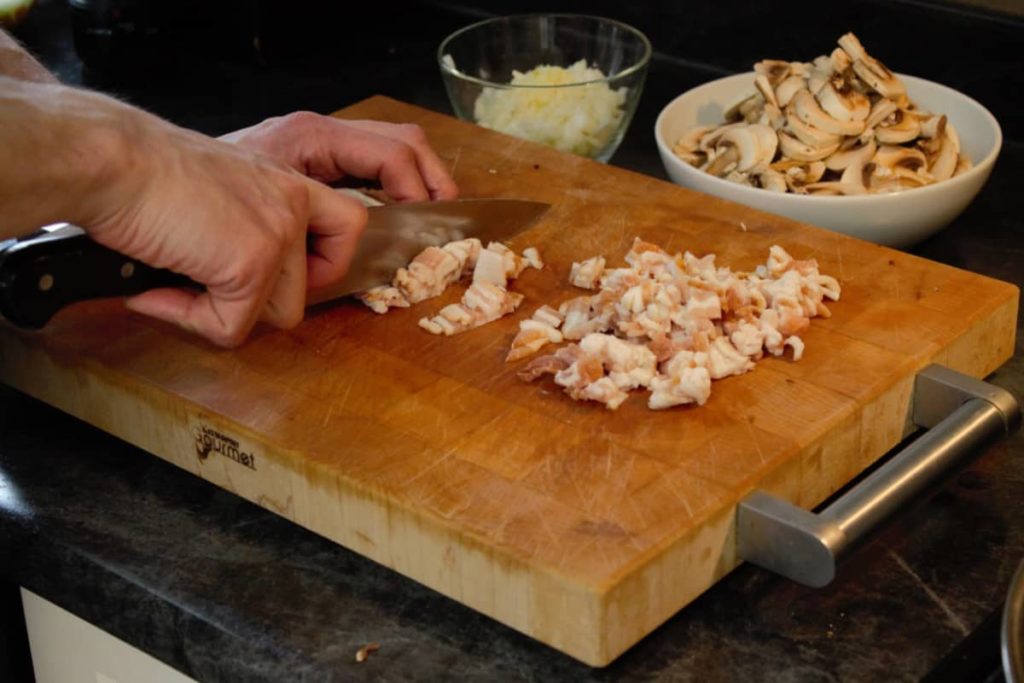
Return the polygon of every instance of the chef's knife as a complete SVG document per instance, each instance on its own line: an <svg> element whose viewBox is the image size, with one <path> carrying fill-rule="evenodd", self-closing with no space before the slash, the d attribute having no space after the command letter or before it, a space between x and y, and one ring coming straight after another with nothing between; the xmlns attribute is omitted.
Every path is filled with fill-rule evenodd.
<svg viewBox="0 0 1024 683"><path fill-rule="evenodd" d="M200 287L194 281L171 271L154 268L109 249L91 240L79 227L60 223L25 238L0 242L0 315L20 327L41 328L61 308L78 301L115 296L129 296L159 287ZM348 272L339 283L309 292L307 305L312 305L388 283L397 268L404 266L425 247L476 236L484 243L506 239L526 228L549 207L545 203L507 199L467 199L462 200L394 204L368 207L368 222Z"/></svg>

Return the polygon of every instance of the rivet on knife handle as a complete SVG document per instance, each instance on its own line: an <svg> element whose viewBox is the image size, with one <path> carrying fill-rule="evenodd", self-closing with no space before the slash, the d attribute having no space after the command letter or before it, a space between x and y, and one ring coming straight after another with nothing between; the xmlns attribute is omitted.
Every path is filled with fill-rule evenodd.
<svg viewBox="0 0 1024 683"><path fill-rule="evenodd" d="M158 287L197 286L190 279L170 271L151 267L98 244L82 233L69 235L42 234L10 243L0 254L0 314L14 325L36 329L43 327L57 311L73 303L90 299L133 295Z"/></svg>

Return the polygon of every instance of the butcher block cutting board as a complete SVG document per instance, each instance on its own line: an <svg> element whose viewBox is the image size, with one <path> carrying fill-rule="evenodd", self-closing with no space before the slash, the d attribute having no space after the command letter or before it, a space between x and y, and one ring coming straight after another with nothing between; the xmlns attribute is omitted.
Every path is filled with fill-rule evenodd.
<svg viewBox="0 0 1024 683"><path fill-rule="evenodd" d="M516 315L459 336L435 337L417 327L417 320L460 296L459 286L442 298L379 316L354 301L341 301L311 309L299 328L287 332L259 329L241 349L224 351L168 326L128 313L118 301L91 302L64 310L39 334L0 325L0 375L3 381L594 666L607 664L735 567L736 502L757 488L811 509L848 482L908 434L914 375L932 362L981 378L1012 356L1019 291L1005 283L691 192L665 182L523 142L384 97L373 97L337 113L341 117L416 123L423 127L467 197L507 197L546 201L553 206L540 222L510 243L519 250L536 245L548 266L526 272L511 286L527 298ZM602 253L617 266L636 235L674 252L717 253L719 263L747 271L766 260L770 246L778 243L799 259L813 258L842 284L842 298L804 334L804 359L766 358L750 373L717 381L707 405L651 412L638 394L616 411L571 400L549 381L523 384L504 358L521 317L580 293L566 283L571 262Z"/></svg>

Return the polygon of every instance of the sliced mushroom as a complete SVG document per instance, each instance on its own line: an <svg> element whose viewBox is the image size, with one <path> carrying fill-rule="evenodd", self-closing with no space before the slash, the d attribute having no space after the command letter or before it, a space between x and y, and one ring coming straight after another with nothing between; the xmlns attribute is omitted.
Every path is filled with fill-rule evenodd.
<svg viewBox="0 0 1024 683"><path fill-rule="evenodd" d="M888 193L895 192L922 187L930 183L929 182L915 176L904 177L882 178L872 175L869 187L869 192L874 193Z"/></svg>
<svg viewBox="0 0 1024 683"><path fill-rule="evenodd" d="M879 147L871 161L874 167L872 176L882 180L907 180L926 184L932 180L928 172L928 161L923 153L916 149L897 146L886 145ZM952 164L955 168L955 156Z"/></svg>
<svg viewBox="0 0 1024 683"><path fill-rule="evenodd" d="M845 149L841 148L824 160L827 168L834 171L840 171L848 168L852 165L859 163L862 167L873 157L876 151L877 147L873 138L862 144L858 144L852 147Z"/></svg>
<svg viewBox="0 0 1024 683"><path fill-rule="evenodd" d="M875 136L880 144L899 144L912 141L921 134L921 126L917 116L903 109L897 109L894 113L881 122L875 129Z"/></svg>
<svg viewBox="0 0 1024 683"><path fill-rule="evenodd" d="M931 115L920 118L920 134L922 138L932 139L939 138L944 134L947 123L947 119L945 115Z"/></svg>
<svg viewBox="0 0 1024 683"><path fill-rule="evenodd" d="M745 96L726 109L724 113L724 117L727 122L755 122L760 115L764 100L758 92L752 94Z"/></svg>
<svg viewBox="0 0 1024 683"><path fill-rule="evenodd" d="M839 44L853 61L853 71L874 90L885 97L898 98L906 96L906 91L902 81L878 60L868 55L857 37L852 33L848 33L839 38Z"/></svg>
<svg viewBox="0 0 1024 683"><path fill-rule="evenodd" d="M841 121L834 118L822 110L814 96L807 90L801 90L795 94L791 103L797 116L806 123L825 132L842 135L858 135L865 129L864 121Z"/></svg>
<svg viewBox="0 0 1024 683"><path fill-rule="evenodd" d="M742 127L747 125L741 122L737 122L723 125L713 129L701 138L698 146L700 150L710 155L713 151L721 136L730 130Z"/></svg>
<svg viewBox="0 0 1024 683"><path fill-rule="evenodd" d="M841 181L829 181L814 183L803 187L807 194L834 196L845 195L861 195L867 192L866 188L861 184L845 182Z"/></svg>
<svg viewBox="0 0 1024 683"><path fill-rule="evenodd" d="M796 92L806 87L805 79L801 76L795 75L791 75L784 80L775 87L775 93L776 101L781 108L786 107L792 99Z"/></svg>
<svg viewBox="0 0 1024 683"><path fill-rule="evenodd" d="M954 131L952 125L947 123L946 129L937 153L927 159L927 167L930 174L938 181L952 177L957 167L959 159L959 140ZM922 159L925 154L921 153Z"/></svg>
<svg viewBox="0 0 1024 683"><path fill-rule="evenodd" d="M835 72L834 66L831 57L827 56L819 56L814 61L807 80L807 88L812 94L816 94L829 80Z"/></svg>
<svg viewBox="0 0 1024 683"><path fill-rule="evenodd" d="M858 157L844 169L843 173L840 179L843 183L854 185L858 185L862 190L867 191L871 174L874 168L869 159L861 158Z"/></svg>
<svg viewBox="0 0 1024 683"><path fill-rule="evenodd" d="M784 160L771 165L772 170L781 172L791 192L804 193L805 186L819 181L824 175L826 168L823 162L819 161L807 162L800 162L793 160Z"/></svg>
<svg viewBox="0 0 1024 683"><path fill-rule="evenodd" d="M732 171L746 172L760 164L766 165L770 163L775 154L779 139L771 127L759 124L729 130L719 138L716 148L716 157L709 165L707 169L710 174L722 176Z"/></svg>
<svg viewBox="0 0 1024 683"><path fill-rule="evenodd" d="M847 52L840 47L836 47L833 51L830 56L833 68L836 73L841 74L847 71L852 65L852 61Z"/></svg>
<svg viewBox="0 0 1024 683"><path fill-rule="evenodd" d="M870 112L865 122L867 128L873 128L886 119L899 109L898 105L890 99L884 97L879 99L873 104Z"/></svg>
<svg viewBox="0 0 1024 683"><path fill-rule="evenodd" d="M758 123L770 126L776 131L782 128L787 123L787 117L778 107L766 102L762 113Z"/></svg>
<svg viewBox="0 0 1024 683"><path fill-rule="evenodd" d="M841 136L834 133L826 132L805 123L794 111L792 104L787 110L787 118L785 130L793 134L802 142L812 147L819 148L837 146L841 143Z"/></svg>
<svg viewBox="0 0 1024 683"><path fill-rule="evenodd" d="M973 165L969 158L962 154L958 157L958 161L954 173L954 177L959 175L971 169Z"/></svg>
<svg viewBox="0 0 1024 683"><path fill-rule="evenodd" d="M765 76L771 85L774 86L780 83L789 76L792 70L792 66L789 62L778 60L761 60L754 65L754 70L756 74Z"/></svg>
<svg viewBox="0 0 1024 683"><path fill-rule="evenodd" d="M853 89L846 80L837 74L827 82L816 94L817 99L822 109L833 118L840 121L865 121L868 117L871 110L871 103L865 95ZM864 130L862 126L858 133Z"/></svg>
<svg viewBox="0 0 1024 683"><path fill-rule="evenodd" d="M755 186L774 192L785 193L788 187L784 175L768 166L751 170L750 177Z"/></svg>
<svg viewBox="0 0 1024 683"><path fill-rule="evenodd" d="M678 157L687 163L693 166L701 166L707 159L707 153L703 151L699 148L699 144L702 137L713 129L709 126L697 126L686 132L677 142L673 149L673 153Z"/></svg>
<svg viewBox="0 0 1024 683"><path fill-rule="evenodd" d="M770 104L779 109L779 104L776 98L773 87L766 75L762 74L757 74L755 77L755 86L763 98L766 104Z"/></svg>
<svg viewBox="0 0 1024 683"><path fill-rule="evenodd" d="M779 146L784 156L800 161L817 161L825 158L837 150L839 145L838 141L831 145L813 146L802 141L784 131L780 131L777 133Z"/></svg>

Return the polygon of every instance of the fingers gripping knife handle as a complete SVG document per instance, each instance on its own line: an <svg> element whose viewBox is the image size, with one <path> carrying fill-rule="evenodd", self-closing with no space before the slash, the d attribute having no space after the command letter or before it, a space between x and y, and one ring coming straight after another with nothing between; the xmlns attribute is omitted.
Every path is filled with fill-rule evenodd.
<svg viewBox="0 0 1024 683"><path fill-rule="evenodd" d="M933 364L921 371L915 381L913 422L929 430L824 510L816 514L760 491L753 492L740 503L737 514L738 557L807 585L817 587L826 585L834 578L837 562L854 547L906 505L938 487L947 477L978 455L993 441L1016 430L1020 423L1020 409L1012 395L994 386Z"/></svg>

